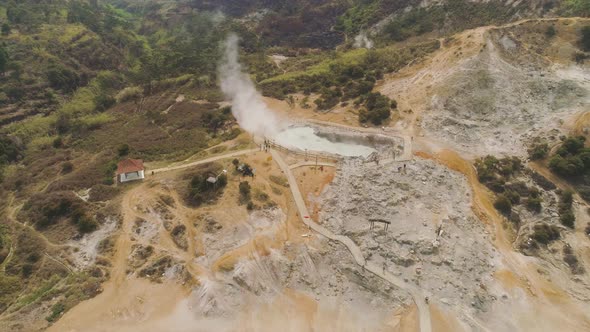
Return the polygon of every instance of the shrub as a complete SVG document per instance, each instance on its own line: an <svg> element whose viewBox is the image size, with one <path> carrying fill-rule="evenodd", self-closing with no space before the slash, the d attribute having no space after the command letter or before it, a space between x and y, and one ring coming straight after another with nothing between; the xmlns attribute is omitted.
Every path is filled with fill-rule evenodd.
<svg viewBox="0 0 590 332"><path fill-rule="evenodd" d="M556 154L550 159L549 164L549 168L555 173L562 176L567 177L571 177L575 176L580 175L584 172L584 164L580 158L576 156L569 156L565 158L558 154Z"/></svg>
<svg viewBox="0 0 590 332"><path fill-rule="evenodd" d="M363 98L366 109L361 110L359 113L359 120L361 123L370 122L375 125L379 125L391 116L391 109L392 105L398 105L387 97L378 92L375 93L369 93Z"/></svg>
<svg viewBox="0 0 590 332"><path fill-rule="evenodd" d="M504 195L500 194L496 199L494 203L494 207L503 214L508 216L510 213L512 208L512 204L510 200Z"/></svg>
<svg viewBox="0 0 590 332"><path fill-rule="evenodd" d="M560 234L559 230L556 226L543 223L544 224L538 224L534 226L533 231L532 238L536 241L543 244L547 244L551 242L560 238Z"/></svg>
<svg viewBox="0 0 590 332"><path fill-rule="evenodd" d="M250 197L251 187L247 181L241 181L239 185L239 189L240 195L244 197Z"/></svg>
<svg viewBox="0 0 590 332"><path fill-rule="evenodd" d="M137 101L143 97L143 90L139 87L127 87L119 92L116 96L115 98L117 102L117 103L121 103L129 101L133 101L137 103Z"/></svg>
<svg viewBox="0 0 590 332"><path fill-rule="evenodd" d="M247 204L247 210L251 211L255 209L256 209L256 205L251 201L250 200Z"/></svg>
<svg viewBox="0 0 590 332"><path fill-rule="evenodd" d="M586 52L590 52L590 26L586 26L581 29L581 35L579 40L580 48Z"/></svg>
<svg viewBox="0 0 590 332"><path fill-rule="evenodd" d="M64 147L63 146L63 139L59 136L53 140L52 145L56 149Z"/></svg>
<svg viewBox="0 0 590 332"><path fill-rule="evenodd" d="M542 201L540 197L529 197L526 201L526 207L529 211L538 213L540 212L542 207L541 203Z"/></svg>
<svg viewBox="0 0 590 332"><path fill-rule="evenodd" d="M72 172L73 168L73 164L70 162L64 162L62 165L61 173L64 174L66 174Z"/></svg>
<svg viewBox="0 0 590 332"><path fill-rule="evenodd" d="M575 216L572 210L573 196L573 192L569 190L566 190L559 193L559 203L560 223L569 228L573 228L575 223Z"/></svg>
<svg viewBox="0 0 590 332"><path fill-rule="evenodd" d="M536 144L527 152L529 152L529 156L531 160L536 160L543 159L547 156L549 149L548 145L547 143L544 143L540 144Z"/></svg>
<svg viewBox="0 0 590 332"><path fill-rule="evenodd" d="M51 309L51 314L45 319L49 322L53 322L57 320L65 310L66 308L63 302L57 302Z"/></svg>
<svg viewBox="0 0 590 332"><path fill-rule="evenodd" d="M95 111L99 112L103 112L107 110L116 104L116 99L113 97L109 95L103 94L99 94L94 98L95 110Z"/></svg>
<svg viewBox="0 0 590 332"><path fill-rule="evenodd" d="M210 183L206 180L209 176L205 173L200 173L193 176L189 184L189 188L188 197L189 202L197 206L202 204L206 202L212 201L220 195L227 184L227 177L223 174L219 175L215 184Z"/></svg>
<svg viewBox="0 0 590 332"><path fill-rule="evenodd" d="M123 144L119 146L117 150L118 151L118 155L121 157L128 155L130 151L130 148L128 144Z"/></svg>
<svg viewBox="0 0 590 332"><path fill-rule="evenodd" d="M560 223L565 226L569 228L573 228L575 223L575 216L571 210L560 215Z"/></svg>
<svg viewBox="0 0 590 332"><path fill-rule="evenodd" d="M6 36L10 34L11 29L10 25L7 24L7 23L3 23L1 29L2 35Z"/></svg>
<svg viewBox="0 0 590 332"><path fill-rule="evenodd" d="M516 192L511 190L507 190L504 194L510 201L513 205L518 205L520 202L520 195Z"/></svg>
<svg viewBox="0 0 590 332"><path fill-rule="evenodd" d="M51 67L47 70L46 75L51 87L57 90L61 90L65 92L71 92L75 90L81 84L81 80L78 74L74 71L68 68L61 66L56 65Z"/></svg>
<svg viewBox="0 0 590 332"><path fill-rule="evenodd" d="M557 32L557 31L553 25L552 25L546 28L545 35L549 38L551 38L555 36Z"/></svg>

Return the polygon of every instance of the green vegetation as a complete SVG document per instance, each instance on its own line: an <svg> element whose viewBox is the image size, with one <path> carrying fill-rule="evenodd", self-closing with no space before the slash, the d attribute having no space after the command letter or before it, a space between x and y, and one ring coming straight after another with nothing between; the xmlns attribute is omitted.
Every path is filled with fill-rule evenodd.
<svg viewBox="0 0 590 332"><path fill-rule="evenodd" d="M566 177L571 177L580 176L586 174L590 171L590 148L584 148L585 137L580 136L578 137L569 137L564 140L561 146L551 158L549 162L549 166L552 171L557 174Z"/></svg>
<svg viewBox="0 0 590 332"><path fill-rule="evenodd" d="M512 208L512 204L511 200L501 193L500 195L498 195L494 203L494 207L499 210L499 211L505 215L509 216L511 212Z"/></svg>
<svg viewBox="0 0 590 332"><path fill-rule="evenodd" d="M560 192L559 197L559 207L558 205L560 217L559 219L561 224L565 226L570 228L574 228L575 224L575 216L572 208L573 198L573 192L568 190Z"/></svg>
<svg viewBox="0 0 590 332"><path fill-rule="evenodd" d="M359 121L379 124L389 117L396 106L395 101L384 101L380 94L370 94L377 79L381 79L385 73L394 71L406 65L410 62L435 50L439 47L438 40L402 48L394 47L387 47L375 50L358 49L344 52L336 52L331 58L312 65L302 70L293 71L264 80L260 84L263 94L277 98L284 98L288 94L298 92L306 94L316 93L321 94L315 102L319 110L328 110L340 103L354 100L354 104L359 107L365 103L365 108L359 110Z"/></svg>
<svg viewBox="0 0 590 332"><path fill-rule="evenodd" d="M187 201L193 206L199 206L203 204L212 203L219 197L221 196L227 184L227 176L221 171L222 169L220 165L215 164L211 164L206 166L198 172L192 176L188 186ZM210 178L215 179L215 182L206 181Z"/></svg>
<svg viewBox="0 0 590 332"><path fill-rule="evenodd" d="M547 154L548 154L549 148L547 143L535 143L528 152L531 160L537 160L546 158Z"/></svg>
<svg viewBox="0 0 590 332"><path fill-rule="evenodd" d="M444 29L446 33L460 31L478 26L506 22L519 12L522 6L504 6L496 1L482 2L472 2L464 0L449 0L441 4L423 8L419 7L414 8L397 16L385 26L379 38L386 41L402 41L414 36Z"/></svg>
<svg viewBox="0 0 590 332"><path fill-rule="evenodd" d="M359 33L363 28L367 28L370 23L374 22L377 17L379 17L379 7L380 3L377 1L372 2L368 1L364 1L347 10L344 14L339 17L335 26L335 29L342 31L348 35L354 35Z"/></svg>
<svg viewBox="0 0 590 332"><path fill-rule="evenodd" d="M242 203L242 204L251 202L251 187L248 181L243 181L239 183L240 203Z"/></svg>
<svg viewBox="0 0 590 332"><path fill-rule="evenodd" d="M563 15L577 16L581 16L586 17L590 16L590 1L586 0L566 0L562 2L562 6L561 11Z"/></svg>
<svg viewBox="0 0 590 332"><path fill-rule="evenodd" d="M29 217L38 229L43 229L55 225L61 220L65 219L69 219L72 224L76 225L79 233L88 233L94 231L98 226L97 222L89 215L88 211L89 207L83 202L70 192L54 192L49 194L42 193L33 195L29 201L25 204L24 209Z"/></svg>
<svg viewBox="0 0 590 332"><path fill-rule="evenodd" d="M64 303L60 302L57 302L51 309L51 314L45 318L49 322L53 322L55 321L62 315L66 308L65 307Z"/></svg>
<svg viewBox="0 0 590 332"><path fill-rule="evenodd" d="M549 158L549 167L552 172L572 182L581 197L586 200L590 200L590 148L585 147L585 137L581 136L575 137L564 137L561 145L553 155Z"/></svg>
<svg viewBox="0 0 590 332"><path fill-rule="evenodd" d="M581 49L585 51L585 52L589 52L590 50L590 26L586 26L581 29L581 34L579 42Z"/></svg>
<svg viewBox="0 0 590 332"><path fill-rule="evenodd" d="M487 157L476 160L475 165L479 180L491 190L498 194L494 203L495 208L512 221L519 220L519 216L512 210L513 206L523 203L528 210L535 213L539 213L542 208L542 200L539 190L534 187L528 187L525 183L514 179L522 170L521 160L516 157L498 159L492 156L485 156Z"/></svg>
<svg viewBox="0 0 590 332"><path fill-rule="evenodd" d="M362 109L359 113L359 120L361 123L370 122L375 125L379 125L383 122L390 117L392 109L397 109L397 104L395 100L391 100L387 97L377 92L375 93L369 93L362 97L361 96L360 102L363 103L366 109Z"/></svg>
<svg viewBox="0 0 590 332"><path fill-rule="evenodd" d="M553 241L554 241L560 238L560 234L559 229L557 226L545 224L544 223L534 225L532 237L536 242L546 245Z"/></svg>
<svg viewBox="0 0 590 332"><path fill-rule="evenodd" d="M557 33L557 31L553 25L549 25L551 26L548 26L545 32L545 35L549 38L550 38L554 37Z"/></svg>

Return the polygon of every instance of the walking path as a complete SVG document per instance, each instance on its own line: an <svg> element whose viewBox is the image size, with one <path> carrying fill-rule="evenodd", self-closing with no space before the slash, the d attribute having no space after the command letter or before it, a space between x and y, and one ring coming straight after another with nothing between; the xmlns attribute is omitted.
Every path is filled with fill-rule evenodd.
<svg viewBox="0 0 590 332"><path fill-rule="evenodd" d="M246 154L254 153L260 151L259 147L254 149L241 150L233 152L204 159L193 162L185 164L173 166L165 167L146 171L153 174L181 169L195 166L203 164L209 163L220 160L240 156Z"/></svg>
<svg viewBox="0 0 590 332"><path fill-rule="evenodd" d="M309 213L303 198L291 169L277 151L271 150L271 154L287 178L297 207L301 221L311 229L327 238L344 244L353 256L357 264L366 270L408 292L413 298L418 308L420 321L420 332L432 332L430 313L429 307L421 290L413 285L407 283L388 272L383 271L382 267L373 262L367 262L359 247L349 238L345 236L335 234L326 228L316 223L309 217Z"/></svg>

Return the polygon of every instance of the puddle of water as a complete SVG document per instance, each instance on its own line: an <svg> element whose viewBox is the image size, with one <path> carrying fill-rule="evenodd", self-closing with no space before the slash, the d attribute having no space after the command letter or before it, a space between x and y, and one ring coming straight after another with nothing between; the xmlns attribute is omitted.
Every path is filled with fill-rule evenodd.
<svg viewBox="0 0 590 332"><path fill-rule="evenodd" d="M335 142L331 141L326 138L318 136L312 127L293 127L283 131L274 136L275 142L286 147L295 148L302 150L325 152L349 157L356 156L361 156L365 157L376 151L375 149L365 145L342 142Z"/></svg>

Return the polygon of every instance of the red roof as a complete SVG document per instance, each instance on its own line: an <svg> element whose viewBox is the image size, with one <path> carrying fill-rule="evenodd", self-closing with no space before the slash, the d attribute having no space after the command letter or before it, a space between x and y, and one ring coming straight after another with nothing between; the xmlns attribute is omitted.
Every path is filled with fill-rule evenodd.
<svg viewBox="0 0 590 332"><path fill-rule="evenodd" d="M119 162L118 165L117 171L117 175L126 173L135 172L141 171L145 169L143 163L143 161L139 159L127 159Z"/></svg>

